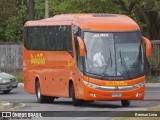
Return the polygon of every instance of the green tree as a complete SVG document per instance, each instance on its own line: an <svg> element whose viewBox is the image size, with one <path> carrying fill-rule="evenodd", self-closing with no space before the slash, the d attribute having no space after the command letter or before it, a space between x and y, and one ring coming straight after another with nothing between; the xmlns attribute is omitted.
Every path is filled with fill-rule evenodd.
<svg viewBox="0 0 160 120"><path fill-rule="evenodd" d="M16 1L14 0L0 0L0 12L1 10L0 15L0 40L3 41L5 40L4 31L5 28L8 23L8 22L12 17L14 14L16 16L17 15L16 6Z"/></svg>
<svg viewBox="0 0 160 120"><path fill-rule="evenodd" d="M129 16L135 20L139 25L141 29L143 34L151 39L160 39L160 1L156 0L112 0L51 0L53 1L50 0L50 8L52 15L70 13L108 13L121 14L125 14Z"/></svg>
<svg viewBox="0 0 160 120"><path fill-rule="evenodd" d="M50 5L52 5L51 11L53 15L59 14L72 13L120 13L119 9L117 7L113 2L112 0L97 0L99 1L95 0L67 0L69 1L65 0L52 0L54 1L50 1Z"/></svg>
<svg viewBox="0 0 160 120"><path fill-rule="evenodd" d="M2 5L1 11L2 11L1 17L0 17L2 22L1 22L2 24L0 26L0 33L1 41L21 41L22 37L22 33L23 27L24 22L27 20L27 14L26 14L28 10L27 7L27 1L25 0L17 1L19 0L1 0L0 3L0 5Z"/></svg>
<svg viewBox="0 0 160 120"><path fill-rule="evenodd" d="M0 12L1 10L0 15L0 19L1 23L0 21L0 27L3 23L4 25L13 15L17 15L16 8L16 1L14 0L0 0Z"/></svg>
<svg viewBox="0 0 160 120"><path fill-rule="evenodd" d="M115 4L117 4L122 9L123 13L128 15L132 17L140 26L143 33L143 34L151 39L160 39L160 1L156 0L124 0L114 0Z"/></svg>
<svg viewBox="0 0 160 120"><path fill-rule="evenodd" d="M35 0L35 19L37 20L44 19L45 15L45 0Z"/></svg>
<svg viewBox="0 0 160 120"><path fill-rule="evenodd" d="M51 17L58 14L75 13L102 13L125 14L129 16L135 20L139 25L142 31L143 35L148 37L151 39L160 39L160 1L158 0L106 0L49 0L49 4L50 16ZM0 40L3 41L21 41L22 39L22 32L24 23L28 20L29 20L28 13L29 15L28 6L28 0L0 0L0 32ZM36 20L43 19L45 15L45 0L35 0L35 16Z"/></svg>

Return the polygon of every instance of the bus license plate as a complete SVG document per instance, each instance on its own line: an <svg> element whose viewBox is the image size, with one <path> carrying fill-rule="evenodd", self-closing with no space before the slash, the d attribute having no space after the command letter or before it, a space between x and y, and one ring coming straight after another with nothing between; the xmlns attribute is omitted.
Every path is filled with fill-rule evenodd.
<svg viewBox="0 0 160 120"><path fill-rule="evenodd" d="M123 95L120 93L114 93L113 92L112 97L121 97Z"/></svg>

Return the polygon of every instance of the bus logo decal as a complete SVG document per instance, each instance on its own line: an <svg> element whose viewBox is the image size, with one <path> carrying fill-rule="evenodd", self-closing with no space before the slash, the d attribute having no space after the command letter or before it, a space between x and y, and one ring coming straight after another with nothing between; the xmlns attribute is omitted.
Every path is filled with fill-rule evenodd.
<svg viewBox="0 0 160 120"><path fill-rule="evenodd" d="M72 61L68 61L68 67L72 67L73 66L73 62Z"/></svg>
<svg viewBox="0 0 160 120"><path fill-rule="evenodd" d="M123 81L119 81L121 82L106 82L106 86L127 86L127 83Z"/></svg>
<svg viewBox="0 0 160 120"><path fill-rule="evenodd" d="M31 54L30 56L31 60L31 64L37 64L37 65L41 64L45 64L45 59L43 55L43 53L40 53L35 55Z"/></svg>

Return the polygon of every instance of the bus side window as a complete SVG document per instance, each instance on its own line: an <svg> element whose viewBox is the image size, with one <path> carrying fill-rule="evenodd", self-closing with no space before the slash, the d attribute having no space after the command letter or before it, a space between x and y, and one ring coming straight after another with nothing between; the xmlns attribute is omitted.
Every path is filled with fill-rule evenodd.
<svg viewBox="0 0 160 120"><path fill-rule="evenodd" d="M64 26L63 33L63 44L64 42L63 47L65 51L68 51L67 45L68 47L67 43L68 45L67 40L67 26Z"/></svg>
<svg viewBox="0 0 160 120"><path fill-rule="evenodd" d="M54 26L55 28L55 35L54 33L55 38L54 42L56 45L55 50L59 51L58 50L58 47L59 43L58 38L59 26Z"/></svg>
<svg viewBox="0 0 160 120"><path fill-rule="evenodd" d="M59 48L56 50L64 51L64 47L63 49L64 45L64 41L63 43L64 39L63 41L63 34L64 36L63 31L63 27L62 26L58 26L58 31L57 33L58 37L57 36L58 44L57 46Z"/></svg>
<svg viewBox="0 0 160 120"><path fill-rule="evenodd" d="M41 27L41 37L42 35L41 42L41 49L43 50L47 50L46 44L46 40L47 34L46 35L47 31L46 33L46 27Z"/></svg>
<svg viewBox="0 0 160 120"><path fill-rule="evenodd" d="M34 35L33 32L33 30L34 32L33 27L29 27L29 37L28 37L30 42L30 44L31 42L32 43ZM33 48L32 44L31 44L30 45L30 50L33 50Z"/></svg>
<svg viewBox="0 0 160 120"><path fill-rule="evenodd" d="M38 42L38 48L37 46L38 50L40 50L42 49L42 31L41 33L42 29L41 27L37 27L38 29L38 40L37 38Z"/></svg>
<svg viewBox="0 0 160 120"><path fill-rule="evenodd" d="M74 37L75 45L76 55L76 59L77 65L81 72L82 71L83 73L83 61L82 63L83 59L80 55L79 46L77 38L77 36L80 36L80 30L79 32L80 29L76 26L74 26L73 30L77 30L79 31L74 31ZM78 28L75 28L76 27Z"/></svg>
<svg viewBox="0 0 160 120"><path fill-rule="evenodd" d="M24 37L23 35L24 39L24 45L26 49L30 49L30 45L29 32L29 27L25 27L24 30Z"/></svg>
<svg viewBox="0 0 160 120"><path fill-rule="evenodd" d="M72 39L71 26L67 26L66 29L66 33L65 31L66 35L66 40L65 38L66 42L66 49L71 55L72 56L73 56L72 43Z"/></svg>
<svg viewBox="0 0 160 120"><path fill-rule="evenodd" d="M30 33L32 37L31 36L31 41L32 45L31 43L32 48L31 46L32 50L38 50L38 44L39 46L38 41L38 27L33 27L32 30L33 28L33 33Z"/></svg>
<svg viewBox="0 0 160 120"><path fill-rule="evenodd" d="M55 30L54 32L54 28L55 27L51 26L49 27L48 28L48 39L49 45L48 43L49 49L50 50L55 50L55 46L56 47L54 43L55 43L54 40L55 42L54 34Z"/></svg>

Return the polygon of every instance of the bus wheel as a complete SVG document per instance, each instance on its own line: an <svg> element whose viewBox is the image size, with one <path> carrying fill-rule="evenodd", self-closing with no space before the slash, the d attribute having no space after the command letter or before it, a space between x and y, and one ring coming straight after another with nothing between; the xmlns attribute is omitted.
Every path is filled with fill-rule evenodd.
<svg viewBox="0 0 160 120"><path fill-rule="evenodd" d="M128 107L130 104L130 100L121 100L121 103L123 107Z"/></svg>
<svg viewBox="0 0 160 120"><path fill-rule="evenodd" d="M82 106L83 102L83 100L76 99L75 96L75 92L73 84L70 86L70 92L72 100L74 106Z"/></svg>
<svg viewBox="0 0 160 120"><path fill-rule="evenodd" d="M40 86L39 82L36 82L36 93L37 101L40 103L49 103L54 102L54 98L53 97L41 95Z"/></svg>

